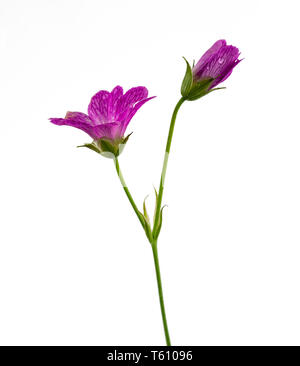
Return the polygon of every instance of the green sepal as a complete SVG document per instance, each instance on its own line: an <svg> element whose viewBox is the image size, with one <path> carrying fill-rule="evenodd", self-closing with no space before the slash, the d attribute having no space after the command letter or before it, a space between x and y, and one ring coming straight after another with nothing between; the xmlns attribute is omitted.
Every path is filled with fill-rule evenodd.
<svg viewBox="0 0 300 366"><path fill-rule="evenodd" d="M88 143L86 144L77 146L78 148L81 147L85 147L90 149L100 154L101 152L97 147L97 146L92 143Z"/></svg>
<svg viewBox="0 0 300 366"><path fill-rule="evenodd" d="M98 145L102 155L106 157L111 157L111 153L113 157L117 157L119 154L119 145L118 141L111 140L109 139L104 138L97 140L97 145Z"/></svg>
<svg viewBox="0 0 300 366"><path fill-rule="evenodd" d="M186 96L187 100L192 101L196 100L200 98L209 93L209 87L214 80L214 78L208 78L210 79L201 80L200 82L194 83L187 97Z"/></svg>
<svg viewBox="0 0 300 366"><path fill-rule="evenodd" d="M131 133L125 137L120 138L113 140L106 138L102 138L86 144L77 146L78 147L86 147L100 154L105 157L114 159L120 155L124 148L128 140L132 133Z"/></svg>
<svg viewBox="0 0 300 366"><path fill-rule="evenodd" d="M226 89L226 87L217 87L219 88L214 88L210 90L209 91L208 93L219 90Z"/></svg>
<svg viewBox="0 0 300 366"><path fill-rule="evenodd" d="M119 148L118 155L120 155L123 151L126 144L129 138L133 132L132 132L120 141L122 142L119 144Z"/></svg>
<svg viewBox="0 0 300 366"><path fill-rule="evenodd" d="M126 144L129 138L132 134L134 132L132 132L129 134L124 138L123 138L121 143L124 145Z"/></svg>
<svg viewBox="0 0 300 366"><path fill-rule="evenodd" d="M122 152L131 134L131 133L124 138L123 137L118 139L113 140L106 138L102 138L98 140L94 141L94 142L100 150L100 154L105 157L114 159L114 158L119 156Z"/></svg>
<svg viewBox="0 0 300 366"><path fill-rule="evenodd" d="M186 63L186 72L184 78L182 82L181 89L181 94L183 97L187 97L192 87L193 81L192 69L190 65L187 60L183 57Z"/></svg>

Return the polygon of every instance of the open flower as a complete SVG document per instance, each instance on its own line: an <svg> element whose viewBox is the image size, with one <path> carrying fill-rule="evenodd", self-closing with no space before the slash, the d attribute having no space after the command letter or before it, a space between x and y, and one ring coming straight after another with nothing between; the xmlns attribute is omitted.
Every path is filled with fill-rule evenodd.
<svg viewBox="0 0 300 366"><path fill-rule="evenodd" d="M57 125L65 125L79 128L91 136L95 140L90 144L82 145L100 153L104 153L109 152L116 156L120 153L120 146L125 144L129 136L124 138L125 131L132 118L142 105L154 97L147 98L148 94L147 88L141 86L132 88L124 94L122 87L117 86L110 92L105 90L101 90L93 96L88 107L88 114L77 112L67 112L65 118L50 118L51 122Z"/></svg>
<svg viewBox="0 0 300 366"><path fill-rule="evenodd" d="M191 68L187 61L187 70L183 82L181 91L183 96L190 100L194 100L199 98L211 91L219 84L224 81L229 77L233 70L241 60L238 58L240 54L239 49L231 45L227 45L225 40L217 40L210 49L208 49L193 68Z"/></svg>

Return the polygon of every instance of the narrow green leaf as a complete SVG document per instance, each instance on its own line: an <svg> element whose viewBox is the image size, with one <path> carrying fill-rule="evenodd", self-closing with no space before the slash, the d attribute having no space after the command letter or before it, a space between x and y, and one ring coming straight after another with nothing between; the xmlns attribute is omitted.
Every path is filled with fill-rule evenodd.
<svg viewBox="0 0 300 366"><path fill-rule="evenodd" d="M156 189L157 188L153 187L154 188L156 200L155 201L155 208L154 210L153 223L155 220L157 209L157 205L158 201L157 203L158 198L158 194Z"/></svg>
<svg viewBox="0 0 300 366"><path fill-rule="evenodd" d="M146 200L148 197L148 195L147 195L144 200L143 205L143 210L145 219L150 225L150 221L148 213L146 207Z"/></svg>
<svg viewBox="0 0 300 366"><path fill-rule="evenodd" d="M142 222L142 224L145 231L146 229L146 224L144 216L140 211L138 211L138 215Z"/></svg>
<svg viewBox="0 0 300 366"><path fill-rule="evenodd" d="M153 238L150 225L146 223L145 230L146 235L150 242L151 243L153 239Z"/></svg>
<svg viewBox="0 0 300 366"><path fill-rule="evenodd" d="M143 225L146 235L150 242L151 244L153 237L152 239L152 234L151 225L148 213L146 207L146 200L148 196L146 196L143 203L143 215L141 212L143 223L144 221L144 225Z"/></svg>
<svg viewBox="0 0 300 366"><path fill-rule="evenodd" d="M160 233L162 225L162 221L163 215L162 217L163 211L163 210L166 206L165 204L161 209L159 219L158 226L157 224L157 229L152 234L153 238L156 240L158 237Z"/></svg>

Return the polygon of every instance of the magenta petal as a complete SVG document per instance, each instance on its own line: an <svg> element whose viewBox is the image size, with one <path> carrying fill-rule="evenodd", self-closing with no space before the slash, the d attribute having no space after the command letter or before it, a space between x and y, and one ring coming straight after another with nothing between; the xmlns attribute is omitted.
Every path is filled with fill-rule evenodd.
<svg viewBox="0 0 300 366"><path fill-rule="evenodd" d="M50 118L50 121L55 124L60 126L63 125L74 127L80 129L88 134L93 138L97 138L96 137L93 132L93 126L92 126L89 124L83 122L79 122L75 120L70 119L56 118Z"/></svg>
<svg viewBox="0 0 300 366"><path fill-rule="evenodd" d="M91 119L94 123L95 124L104 123L108 121L108 105L110 96L109 92L105 90L101 90L93 96L90 103L88 107L88 114Z"/></svg>
<svg viewBox="0 0 300 366"><path fill-rule="evenodd" d="M67 112L65 118L66 119L78 122L79 123L85 123L85 124L93 126L94 124L93 122L88 115L85 114L80 112Z"/></svg>
<svg viewBox="0 0 300 366"><path fill-rule="evenodd" d="M56 125L60 125L58 126L64 125L66 124L66 120L62 118L49 118L50 122Z"/></svg>
<svg viewBox="0 0 300 366"><path fill-rule="evenodd" d="M117 86L111 91L110 95L111 93L112 99L112 103L115 104L120 98L121 97L123 96L123 88L121 86Z"/></svg>
<svg viewBox="0 0 300 366"><path fill-rule="evenodd" d="M98 125L93 127L93 133L95 137L93 138L97 139L104 138L113 139L122 137L121 133L121 129L122 127L120 123L112 122L114 123L107 123Z"/></svg>
<svg viewBox="0 0 300 366"><path fill-rule="evenodd" d="M207 50L197 63L193 69L193 71L196 75L198 72L202 67L209 59L211 55L215 54L217 52L224 46L226 46L226 40L219 40L215 42L212 47Z"/></svg>
<svg viewBox="0 0 300 366"><path fill-rule="evenodd" d="M127 115L122 124L122 128L121 133L123 136L129 123L138 110L140 109L142 105L146 103L148 101L156 97L154 96L152 97L147 98L143 100L142 100L134 105L128 112Z"/></svg>
<svg viewBox="0 0 300 366"><path fill-rule="evenodd" d="M93 123L89 117L85 114L80 112L67 112L65 118L54 118L50 119L52 123L59 125L63 125L66 124L62 121L69 120L74 121L80 123L82 123L93 126Z"/></svg>
<svg viewBox="0 0 300 366"><path fill-rule="evenodd" d="M139 101L144 99L148 97L148 92L147 88L139 86L140 87L135 87L128 90L121 99L119 103L118 102L117 113L118 115L125 112L127 108L128 108Z"/></svg>
<svg viewBox="0 0 300 366"><path fill-rule="evenodd" d="M242 60L236 60L227 66L227 68L222 71L222 73L219 78L218 78L211 84L209 89L211 89L218 85L219 84L227 79L231 74L233 70Z"/></svg>
<svg viewBox="0 0 300 366"><path fill-rule="evenodd" d="M222 48L215 54L210 57L206 64L201 73L201 78L205 79L210 77L218 79L219 84L221 80L225 80L225 76L230 72L231 72L235 65L239 55L239 51L236 47L232 46L227 46ZM215 80L214 84L217 82Z"/></svg>
<svg viewBox="0 0 300 366"><path fill-rule="evenodd" d="M118 106L121 99L123 95L123 88L119 86L116 86L112 91L110 94L108 102L108 107L107 111L108 121L115 121L116 119Z"/></svg>

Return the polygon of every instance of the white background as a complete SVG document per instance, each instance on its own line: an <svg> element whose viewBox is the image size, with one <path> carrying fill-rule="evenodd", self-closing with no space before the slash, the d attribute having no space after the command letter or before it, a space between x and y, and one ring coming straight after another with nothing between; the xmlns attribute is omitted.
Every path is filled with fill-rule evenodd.
<svg viewBox="0 0 300 366"><path fill-rule="evenodd" d="M298 1L130 1L54 0L44 1L0 0L0 100L1 106L0 169L0 345L164 345L164 340L151 249L118 181L112 162L87 149L76 149L77 145L91 141L81 130L50 125L48 117L63 117L68 110L85 112L91 96L100 89L111 89L119 83L125 89L144 84L156 98L142 107L130 124L128 132L134 131L120 159L125 178L139 206L146 195L151 194L148 201L153 203L153 185L158 185L170 116L177 100L185 66L182 56L196 61L215 40L222 38L239 47L244 58L224 85L227 89L212 94L198 101L184 104L178 115L166 181L164 223L159 242L159 250L166 305L171 336L174 345L300 345L300 246L300 222L299 29Z"/></svg>

